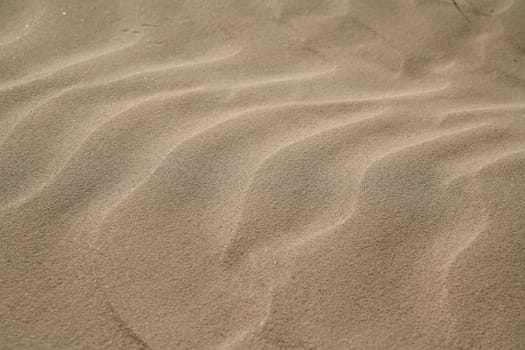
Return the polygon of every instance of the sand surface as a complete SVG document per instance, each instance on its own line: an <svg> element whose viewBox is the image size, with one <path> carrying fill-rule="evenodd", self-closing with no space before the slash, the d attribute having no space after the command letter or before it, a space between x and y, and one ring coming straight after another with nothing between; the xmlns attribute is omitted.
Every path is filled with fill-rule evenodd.
<svg viewBox="0 0 525 350"><path fill-rule="evenodd" d="M56 1L1 0L0 5L0 349L525 349L525 0L304 0L198 1L194 0Z"/></svg>

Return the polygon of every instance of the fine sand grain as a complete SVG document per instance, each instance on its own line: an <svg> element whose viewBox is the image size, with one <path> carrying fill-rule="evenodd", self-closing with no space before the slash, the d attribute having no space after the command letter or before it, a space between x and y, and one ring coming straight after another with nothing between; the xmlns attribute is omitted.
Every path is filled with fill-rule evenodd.
<svg viewBox="0 0 525 350"><path fill-rule="evenodd" d="M0 0L0 349L525 349L525 0L228 0L222 1L122 0Z"/></svg>

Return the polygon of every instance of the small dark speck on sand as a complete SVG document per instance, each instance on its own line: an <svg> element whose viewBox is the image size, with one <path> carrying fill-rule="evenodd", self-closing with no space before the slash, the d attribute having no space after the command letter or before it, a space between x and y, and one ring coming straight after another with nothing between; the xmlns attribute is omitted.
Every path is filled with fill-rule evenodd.
<svg viewBox="0 0 525 350"><path fill-rule="evenodd" d="M470 19L467 17L458 4L456 0L452 0L453 5L454 5L461 15L465 18L468 23L471 23Z"/></svg>

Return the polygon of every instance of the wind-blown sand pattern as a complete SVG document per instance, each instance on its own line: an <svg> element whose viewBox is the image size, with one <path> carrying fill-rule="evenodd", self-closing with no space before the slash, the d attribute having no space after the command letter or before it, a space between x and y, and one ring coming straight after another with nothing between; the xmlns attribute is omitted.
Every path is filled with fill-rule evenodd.
<svg viewBox="0 0 525 350"><path fill-rule="evenodd" d="M525 21L525 0L400 0L112 1L39 1L3 0L0 9L0 349L525 349Z"/></svg>

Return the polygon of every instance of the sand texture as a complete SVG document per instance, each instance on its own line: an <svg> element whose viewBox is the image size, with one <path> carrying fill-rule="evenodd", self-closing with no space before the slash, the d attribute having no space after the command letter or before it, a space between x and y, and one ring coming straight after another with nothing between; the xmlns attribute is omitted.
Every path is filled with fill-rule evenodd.
<svg viewBox="0 0 525 350"><path fill-rule="evenodd" d="M0 349L525 349L525 0L348 0L177 0L0 0Z"/></svg>

